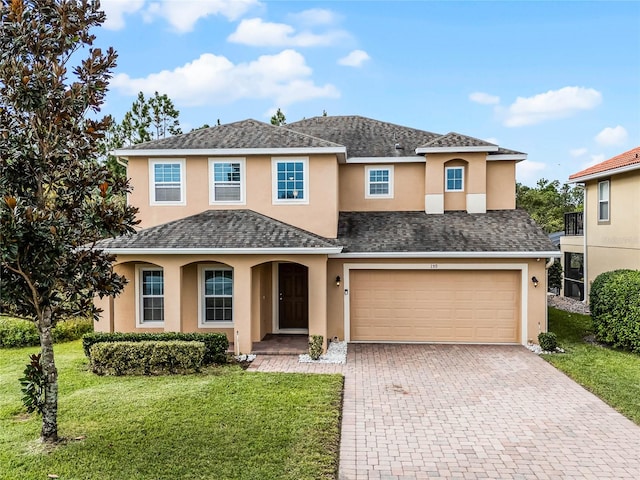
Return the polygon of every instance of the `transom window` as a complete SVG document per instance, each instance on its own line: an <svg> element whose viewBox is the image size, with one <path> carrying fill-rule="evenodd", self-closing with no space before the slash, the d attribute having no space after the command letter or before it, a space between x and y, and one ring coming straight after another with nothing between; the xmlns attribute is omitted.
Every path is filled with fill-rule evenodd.
<svg viewBox="0 0 640 480"><path fill-rule="evenodd" d="M393 166L371 166L366 168L365 175L366 184L365 187L365 198L393 198Z"/></svg>
<svg viewBox="0 0 640 480"><path fill-rule="evenodd" d="M305 159L279 159L274 161L273 165L274 173L274 203L308 203L308 176L307 171L309 162Z"/></svg>
<svg viewBox="0 0 640 480"><path fill-rule="evenodd" d="M464 167L445 167L445 191L464 191Z"/></svg>
<svg viewBox="0 0 640 480"><path fill-rule="evenodd" d="M610 198L610 184L609 180L598 182L598 221L605 222L609 221L610 210L609 206Z"/></svg>
<svg viewBox="0 0 640 480"><path fill-rule="evenodd" d="M240 203L244 202L244 169L245 163L243 159L236 161L230 161L210 160L210 170L212 178L210 199L211 203Z"/></svg>
<svg viewBox="0 0 640 480"><path fill-rule="evenodd" d="M164 281L162 269L154 268L144 268L140 270L140 323L160 323L164 322Z"/></svg>
<svg viewBox="0 0 640 480"><path fill-rule="evenodd" d="M233 273L231 269L225 268L206 268L202 270L203 274L203 306L201 318L203 324L218 324L222 322L233 323Z"/></svg>
<svg viewBox="0 0 640 480"><path fill-rule="evenodd" d="M184 160L177 160L175 161L151 161L150 166L151 187L150 196L151 204L182 204L184 201Z"/></svg>

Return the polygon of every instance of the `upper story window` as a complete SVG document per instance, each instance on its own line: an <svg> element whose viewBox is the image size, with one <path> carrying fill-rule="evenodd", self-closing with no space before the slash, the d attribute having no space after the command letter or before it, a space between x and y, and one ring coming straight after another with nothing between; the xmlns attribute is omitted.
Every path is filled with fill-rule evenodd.
<svg viewBox="0 0 640 480"><path fill-rule="evenodd" d="M610 181L608 180L598 182L598 222L608 222L610 218Z"/></svg>
<svg viewBox="0 0 640 480"><path fill-rule="evenodd" d="M138 325L146 327L162 325L164 321L164 286L163 269L156 267L142 267L138 269L139 301Z"/></svg>
<svg viewBox="0 0 640 480"><path fill-rule="evenodd" d="M464 167L460 166L455 167L445 167L445 191L450 192L460 192L464 191Z"/></svg>
<svg viewBox="0 0 640 480"><path fill-rule="evenodd" d="M273 203L301 203L305 204L309 203L308 182L308 159L304 158L284 158L282 159L273 159L272 164L273 186Z"/></svg>
<svg viewBox="0 0 640 480"><path fill-rule="evenodd" d="M185 203L185 164L184 160L154 160L150 161L150 200L151 204L182 205Z"/></svg>
<svg viewBox="0 0 640 480"><path fill-rule="evenodd" d="M393 166L370 166L365 168L365 198L393 198Z"/></svg>
<svg viewBox="0 0 640 480"><path fill-rule="evenodd" d="M201 293L200 326L205 327L209 326L213 327L228 326L233 324L233 272L230 268L220 265L203 265L199 267L201 283L200 286Z"/></svg>
<svg viewBox="0 0 640 480"><path fill-rule="evenodd" d="M222 203L226 204L231 203L245 203L245 159L223 159L217 160L210 159L209 163L210 181L210 204Z"/></svg>

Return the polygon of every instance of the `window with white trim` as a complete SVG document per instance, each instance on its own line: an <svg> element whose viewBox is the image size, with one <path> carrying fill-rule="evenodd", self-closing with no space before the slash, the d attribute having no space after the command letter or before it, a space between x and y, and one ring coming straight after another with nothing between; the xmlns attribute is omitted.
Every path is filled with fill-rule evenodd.
<svg viewBox="0 0 640 480"><path fill-rule="evenodd" d="M202 299L200 321L201 325L206 326L218 326L221 324L231 324L233 321L233 273L232 269L223 267L201 267L201 293Z"/></svg>
<svg viewBox="0 0 640 480"><path fill-rule="evenodd" d="M184 160L152 160L150 163L150 200L152 204L184 204L184 195L185 165Z"/></svg>
<svg viewBox="0 0 640 480"><path fill-rule="evenodd" d="M610 184L609 180L608 180L598 182L598 221L603 222L608 222L610 218Z"/></svg>
<svg viewBox="0 0 640 480"><path fill-rule="evenodd" d="M450 192L460 192L464 191L464 167L460 166L455 167L445 167L445 191Z"/></svg>
<svg viewBox="0 0 640 480"><path fill-rule="evenodd" d="M365 170L365 198L393 198L393 166L368 166Z"/></svg>
<svg viewBox="0 0 640 480"><path fill-rule="evenodd" d="M273 203L308 203L308 159L304 158L292 158L290 159L273 159L272 167L273 171Z"/></svg>
<svg viewBox="0 0 640 480"><path fill-rule="evenodd" d="M140 268L139 273L140 311L138 324L146 324L151 323L158 324L164 322L164 285L163 270L160 268Z"/></svg>
<svg viewBox="0 0 640 480"><path fill-rule="evenodd" d="M245 165L245 159L240 159L216 160L210 159L209 165L210 173L210 203L244 203Z"/></svg>

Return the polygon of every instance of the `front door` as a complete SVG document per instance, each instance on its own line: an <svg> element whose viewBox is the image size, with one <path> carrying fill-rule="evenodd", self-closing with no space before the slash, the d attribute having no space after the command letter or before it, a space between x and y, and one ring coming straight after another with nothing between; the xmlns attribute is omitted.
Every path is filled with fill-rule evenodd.
<svg viewBox="0 0 640 480"><path fill-rule="evenodd" d="M308 330L308 268L301 265L290 263L280 263L278 266L278 292L279 302L278 306L279 330Z"/></svg>

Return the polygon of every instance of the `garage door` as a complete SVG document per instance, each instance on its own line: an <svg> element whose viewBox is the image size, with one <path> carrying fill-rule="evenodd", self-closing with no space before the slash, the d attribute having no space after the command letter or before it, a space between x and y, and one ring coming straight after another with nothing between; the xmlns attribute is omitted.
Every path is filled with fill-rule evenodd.
<svg viewBox="0 0 640 480"><path fill-rule="evenodd" d="M520 312L520 271L408 270L350 270L350 325L351 341L416 341L449 342L518 343Z"/></svg>

